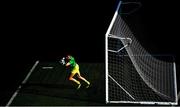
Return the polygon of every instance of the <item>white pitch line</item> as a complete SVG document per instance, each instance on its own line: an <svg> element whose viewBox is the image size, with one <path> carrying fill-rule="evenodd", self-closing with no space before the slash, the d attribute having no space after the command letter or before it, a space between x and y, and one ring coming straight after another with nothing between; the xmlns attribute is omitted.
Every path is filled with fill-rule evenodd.
<svg viewBox="0 0 180 107"><path fill-rule="evenodd" d="M154 106L154 104L159 105L171 105L171 106L172 107L174 107L178 104L174 102L158 102L154 101L156 102L148 101L110 101L110 103L126 103L139 104L148 105L152 105L150 106L146 106L149 107ZM170 106L167 106L167 107L171 107Z"/></svg>
<svg viewBox="0 0 180 107"><path fill-rule="evenodd" d="M54 67L49 66L46 66L42 67L42 69L53 69Z"/></svg>
<svg viewBox="0 0 180 107"><path fill-rule="evenodd" d="M6 105L6 107L9 107L12 102L17 95L20 90L22 86L22 84L26 83L28 79L34 70L37 65L38 65L39 61L36 61L35 63L28 74L27 75L26 77L19 86L15 92L12 96L11 98Z"/></svg>

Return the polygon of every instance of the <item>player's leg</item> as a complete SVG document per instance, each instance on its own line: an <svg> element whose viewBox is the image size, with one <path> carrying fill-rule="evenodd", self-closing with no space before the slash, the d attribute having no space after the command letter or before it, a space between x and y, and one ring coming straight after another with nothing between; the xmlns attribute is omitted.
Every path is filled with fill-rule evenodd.
<svg viewBox="0 0 180 107"><path fill-rule="evenodd" d="M77 90L78 89L81 87L81 83L77 80L73 78L74 76L77 72L76 70L73 70L70 75L69 77L69 81L70 80L76 83L77 84L78 84Z"/></svg>
<svg viewBox="0 0 180 107"><path fill-rule="evenodd" d="M88 88L90 84L90 82L85 79L85 78L81 76L79 69L79 65L77 64L76 63L76 67L75 67L77 71L77 77L82 80L86 82L88 84L86 88Z"/></svg>
<svg viewBox="0 0 180 107"><path fill-rule="evenodd" d="M90 82L85 79L85 78L80 75L80 73L76 73L78 74L77 77L82 80L86 82L88 84L90 84Z"/></svg>
<svg viewBox="0 0 180 107"><path fill-rule="evenodd" d="M72 72L69 77L69 80L74 82L79 85L81 83L79 81L73 78L76 73Z"/></svg>
<svg viewBox="0 0 180 107"><path fill-rule="evenodd" d="M88 84L86 87L87 89L89 87L90 83L90 82L85 79L85 78L81 76L80 71L78 69L77 76L78 78L82 80Z"/></svg>

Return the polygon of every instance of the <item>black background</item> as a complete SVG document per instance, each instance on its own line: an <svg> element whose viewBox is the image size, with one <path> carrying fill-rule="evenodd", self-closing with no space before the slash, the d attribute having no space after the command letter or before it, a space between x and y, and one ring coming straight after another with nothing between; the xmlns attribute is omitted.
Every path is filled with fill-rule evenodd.
<svg viewBox="0 0 180 107"><path fill-rule="evenodd" d="M114 0L77 0L79 1L71 0L66 1L56 2L49 1L33 2L32 1L26 2L10 2L2 3L1 23L1 37L0 41L1 51L1 65L0 76L1 90L11 89L15 89L20 82L24 77L28 68L31 67L36 60L56 61L64 55L67 54L72 54L80 62L100 62L104 63L105 59L105 34L112 18L118 1ZM144 47L149 52L153 54L164 54L173 55L177 64L177 73L179 76L179 57L178 52L179 38L178 40L179 32L179 28L178 3L174 2L169 2L161 0L155 1L147 1L141 0L142 6L135 16L131 17L127 17L129 21L134 21L138 24L132 25L137 34L137 38ZM131 1L139 1L137 0L128 0Z"/></svg>

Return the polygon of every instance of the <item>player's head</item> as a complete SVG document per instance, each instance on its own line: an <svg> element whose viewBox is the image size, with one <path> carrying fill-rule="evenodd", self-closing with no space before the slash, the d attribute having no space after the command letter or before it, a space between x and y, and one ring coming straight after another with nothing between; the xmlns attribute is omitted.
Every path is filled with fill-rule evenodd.
<svg viewBox="0 0 180 107"><path fill-rule="evenodd" d="M66 59L69 60L71 59L71 55L66 55Z"/></svg>

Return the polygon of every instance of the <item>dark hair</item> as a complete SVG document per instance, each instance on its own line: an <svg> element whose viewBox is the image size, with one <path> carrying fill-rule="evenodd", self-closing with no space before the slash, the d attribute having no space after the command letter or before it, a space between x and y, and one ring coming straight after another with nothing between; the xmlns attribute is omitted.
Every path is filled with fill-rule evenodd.
<svg viewBox="0 0 180 107"><path fill-rule="evenodd" d="M65 56L67 63L70 59L71 55L67 54L69 55L66 55L66 58Z"/></svg>

